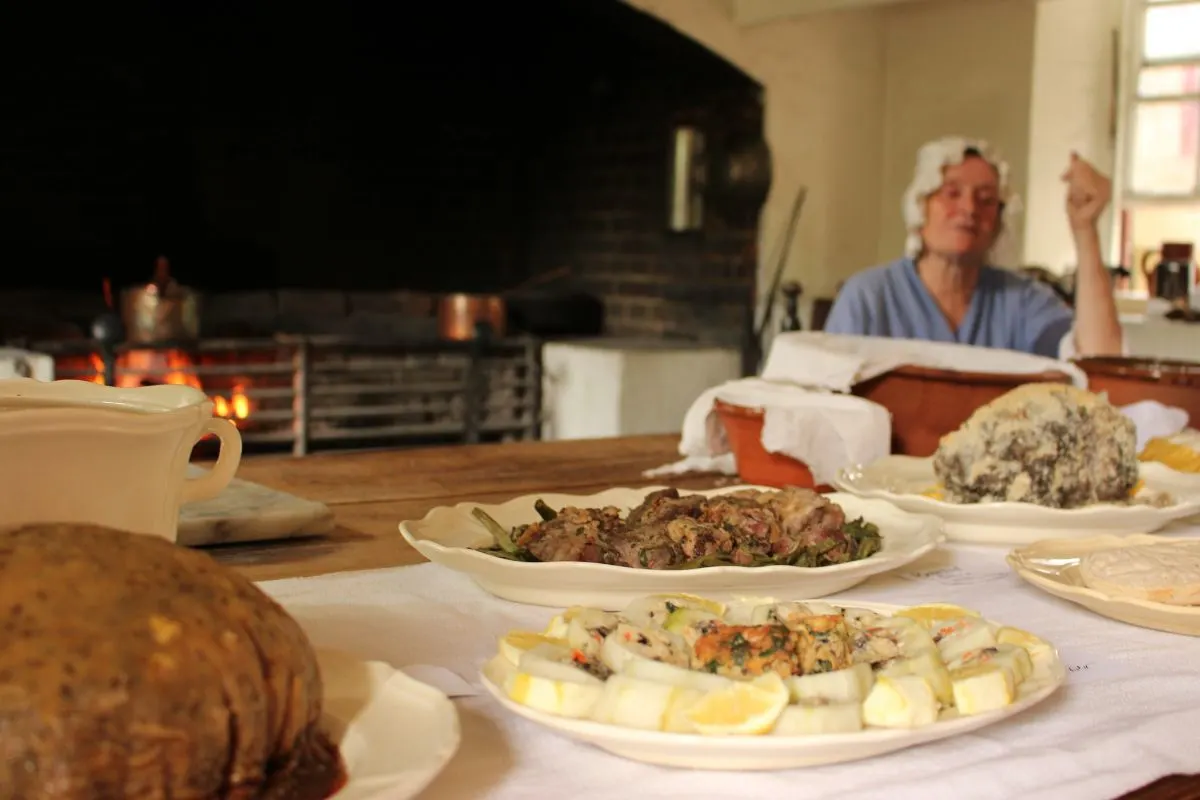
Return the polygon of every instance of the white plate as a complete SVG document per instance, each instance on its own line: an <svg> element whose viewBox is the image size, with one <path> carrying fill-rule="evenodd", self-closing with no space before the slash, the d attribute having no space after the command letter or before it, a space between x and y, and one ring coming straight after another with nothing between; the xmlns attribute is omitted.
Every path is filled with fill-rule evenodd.
<svg viewBox="0 0 1200 800"><path fill-rule="evenodd" d="M955 504L921 495L937 482L930 459L894 455L885 457L869 465L842 469L833 483L837 488L861 497L886 500L905 510L937 516L943 520L947 537L952 540L986 544L1027 544L1046 538L1091 536L1098 532L1121 533L1148 533L1162 528L1173 521L1187 518L1200 513L1200 483L1195 475L1185 475L1156 462L1140 463L1141 475L1148 490L1169 492L1178 502L1162 509L1143 505L1099 504L1077 509L1054 509L1026 503L1004 502L973 504Z"/></svg>
<svg viewBox="0 0 1200 800"><path fill-rule="evenodd" d="M318 650L317 655L325 687L323 724L339 747L348 781L333 797L337 800L404 800L416 796L439 774L457 750L461 737L458 717L452 702L442 693L381 662L366 662L338 651Z"/></svg>
<svg viewBox="0 0 1200 800"><path fill-rule="evenodd" d="M558 607L581 605L617 611L639 597L658 593L683 592L721 599L734 596L770 594L817 597L841 592L875 575L904 566L937 547L945 539L937 517L907 513L883 501L866 500L845 494L830 494L829 499L843 507L849 520L860 516L879 527L883 549L865 560L817 568L782 566L750 567L724 566L685 570L647 570L602 564L575 562L526 563L507 560L471 549L492 544L494 538L470 515L473 508L481 508L506 528L538 520L533 502L540 498L555 509L565 506L634 508L650 493L665 487L649 487L640 489L616 488L588 496L553 494L526 495L497 505L467 503L433 509L421 520L401 522L400 529L405 539L429 560L465 574L490 593L513 602ZM735 486L694 493L712 496L754 487Z"/></svg>
<svg viewBox="0 0 1200 800"><path fill-rule="evenodd" d="M860 732L803 736L708 736L648 731L591 721L571 719L537 711L509 699L484 670L483 684L496 700L513 713L572 738L592 744L612 753L632 760L664 766L716 770L774 770L825 765L859 760L970 732L1019 714L1050 696L1066 679L1066 671L1055 650L1053 662L1042 667L1020 685L1016 702L1008 707L984 714L963 717L956 714L930 725L910 730L868 729ZM902 606L847 600L836 601L840 604L891 613Z"/></svg>
<svg viewBox="0 0 1200 800"><path fill-rule="evenodd" d="M1076 603L1098 614L1136 626L1183 635L1200 636L1200 607L1171 605L1137 599L1116 597L1086 586L1078 569L1082 555L1098 550L1168 541L1179 541L1173 537L1146 535L1117 536L1106 535L1085 539L1060 539L1044 540L1014 551L1007 556L1008 563L1022 579L1054 596Z"/></svg>

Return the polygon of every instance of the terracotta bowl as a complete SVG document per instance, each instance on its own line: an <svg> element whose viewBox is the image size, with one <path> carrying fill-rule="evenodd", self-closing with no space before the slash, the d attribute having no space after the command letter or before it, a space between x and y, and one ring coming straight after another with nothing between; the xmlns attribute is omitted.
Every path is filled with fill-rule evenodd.
<svg viewBox="0 0 1200 800"><path fill-rule="evenodd" d="M1110 401L1117 405L1125 405L1144 400L1155 400L1165 405L1184 409L1189 415L1191 428L1200 426L1200 362L1127 357L1091 357L1078 359L1075 363L1087 374L1090 390L1106 392Z"/></svg>
<svg viewBox="0 0 1200 800"><path fill-rule="evenodd" d="M832 486L814 486L814 476L804 463L785 455L767 452L762 446L761 439L764 417L764 409L731 404L716 399L714 406L724 425L728 441L736 459L740 478L746 483L767 486L779 487L790 486L815 489L822 492L832 491Z"/></svg>
<svg viewBox="0 0 1200 800"><path fill-rule="evenodd" d="M1057 371L1029 374L974 373L910 366L902 366L871 380L856 385L853 389L854 394L877 403L888 409L892 418L892 453L922 457L931 456L937 449L940 438L960 427L976 409L1021 385L1038 382L1071 383L1071 377L1065 373Z"/></svg>

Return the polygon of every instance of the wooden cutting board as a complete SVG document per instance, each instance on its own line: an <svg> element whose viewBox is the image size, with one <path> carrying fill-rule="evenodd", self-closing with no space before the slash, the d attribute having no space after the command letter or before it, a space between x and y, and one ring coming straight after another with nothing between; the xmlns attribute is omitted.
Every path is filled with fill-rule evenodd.
<svg viewBox="0 0 1200 800"><path fill-rule="evenodd" d="M333 513L328 506L254 483L234 478L217 498L186 504L181 508L177 543L188 546L199 546L282 539L331 533L335 526ZM208 471L196 465L188 465L188 476L193 478Z"/></svg>

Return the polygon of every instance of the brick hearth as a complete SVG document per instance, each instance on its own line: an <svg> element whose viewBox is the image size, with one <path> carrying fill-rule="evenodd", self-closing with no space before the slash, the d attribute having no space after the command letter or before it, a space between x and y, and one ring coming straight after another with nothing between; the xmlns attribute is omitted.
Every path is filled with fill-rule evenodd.
<svg viewBox="0 0 1200 800"><path fill-rule="evenodd" d="M667 231L668 162L672 125L698 125L712 144L761 135L760 87L693 41L616 0L572 0L435 9L352 3L278 18L272 10L160 4L133 29L116 19L62 33L54 59L38 67L45 82L9 96L0 150L18 156L0 190L0 202L23 211L6 238L10 251L31 254L26 270L13 263L0 281L0 339L84 336L100 304L100 280L110 276L117 287L145 281L159 251L171 258L177 278L205 293L207 334L252 335L265 328L292 332L339 333L428 329L434 294L445 292L495 292L557 267L570 267L569 287L601 297L606 310L605 332L619 336L674 337L739 345L753 303L757 215L732 220L710 210L701 232L677 236ZM30 296L26 287L53 287L57 294ZM171 41L169 53L146 41Z"/></svg>

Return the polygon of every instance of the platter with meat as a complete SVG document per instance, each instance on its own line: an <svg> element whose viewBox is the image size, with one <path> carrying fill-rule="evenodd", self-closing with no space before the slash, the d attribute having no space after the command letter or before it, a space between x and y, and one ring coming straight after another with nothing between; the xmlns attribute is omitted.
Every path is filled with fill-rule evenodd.
<svg viewBox="0 0 1200 800"><path fill-rule="evenodd" d="M513 631L499 640L497 654L483 667L483 685L509 711L555 731L631 759L668 766L707 769L783 769L858 760L976 730L1016 714L1047 698L1064 682L1066 671L1054 647L1034 633L986 619L974 610L943 603L906 607L857 602L848 607L825 602L746 598L729 604L688 595L657 595L637 599L618 612L575 606L552 618L543 631Z"/></svg>
<svg viewBox="0 0 1200 800"><path fill-rule="evenodd" d="M667 488L615 488L590 496L552 494L523 496L495 505L468 503L432 509L423 519L401 522L402 536L429 560L466 574L492 594L518 603L564 607L581 603L614 609L650 593L684 592L725 597L778 592L818 597L845 590L872 576L902 567L936 548L944 538L938 518L907 512L885 502L840 494L822 495L806 489L739 486L688 494Z"/></svg>

